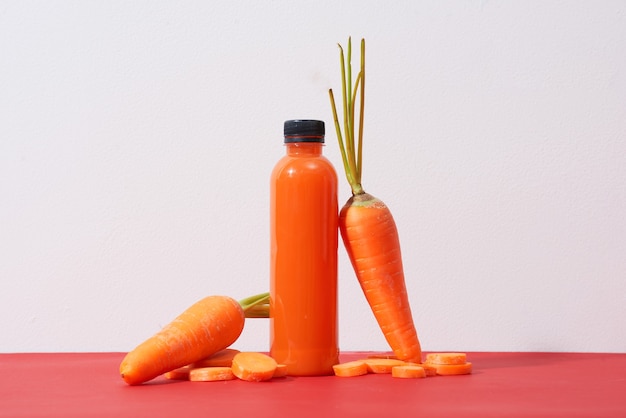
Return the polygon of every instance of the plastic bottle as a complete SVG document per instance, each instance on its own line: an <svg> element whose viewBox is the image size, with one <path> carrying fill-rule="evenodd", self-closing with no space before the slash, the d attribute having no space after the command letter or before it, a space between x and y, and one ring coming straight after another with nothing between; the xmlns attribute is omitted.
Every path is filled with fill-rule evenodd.
<svg viewBox="0 0 626 418"><path fill-rule="evenodd" d="M322 155L325 131L324 122L315 120L289 120L284 123L284 140L287 154L278 161L271 174L270 218L271 257L270 264L270 354L278 363L287 364L287 374L294 376L311 376L333 374L332 366L338 363L337 271L338 217L337 188L337 174L330 161Z"/></svg>

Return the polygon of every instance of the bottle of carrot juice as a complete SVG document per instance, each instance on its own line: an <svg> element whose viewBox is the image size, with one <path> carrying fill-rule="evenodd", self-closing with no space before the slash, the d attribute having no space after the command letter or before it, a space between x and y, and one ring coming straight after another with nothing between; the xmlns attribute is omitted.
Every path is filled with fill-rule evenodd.
<svg viewBox="0 0 626 418"><path fill-rule="evenodd" d="M270 354L278 363L287 364L287 374L294 376L311 376L333 374L332 366L338 363L337 275L338 217L337 188L337 175L330 161L322 155L325 131L324 122L315 120L289 120L284 123L284 139L286 153L275 166L271 175L270 198L270 230L271 248L270 271Z"/></svg>

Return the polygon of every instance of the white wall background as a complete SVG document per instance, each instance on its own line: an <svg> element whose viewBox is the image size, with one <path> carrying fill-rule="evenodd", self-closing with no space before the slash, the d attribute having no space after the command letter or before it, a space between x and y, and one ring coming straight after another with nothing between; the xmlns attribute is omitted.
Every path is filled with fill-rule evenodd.
<svg viewBox="0 0 626 418"><path fill-rule="evenodd" d="M268 181L272 166L282 154L282 123L286 118L323 118L330 126L326 154L341 170L326 89L340 87L337 42L364 37L369 42L364 186L391 206L401 234L408 288L422 345L427 350L461 350L626 352L626 2L620 1L395 1L319 1L188 1L0 1L0 352L129 350L198 299L209 294L227 294L239 298L268 289ZM344 250L340 248L340 329L342 350L383 350L387 348L349 267ZM268 344L268 321L250 320L235 348L266 351ZM341 200L349 198L348 186L341 175Z"/></svg>

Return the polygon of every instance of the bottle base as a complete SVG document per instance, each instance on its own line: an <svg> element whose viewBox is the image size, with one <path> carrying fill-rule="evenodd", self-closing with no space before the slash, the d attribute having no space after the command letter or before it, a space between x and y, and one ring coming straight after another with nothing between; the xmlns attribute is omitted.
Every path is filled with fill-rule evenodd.
<svg viewBox="0 0 626 418"><path fill-rule="evenodd" d="M287 367L287 375L295 377L316 376L326 376L334 374L333 366L339 362L338 355L338 351L330 355L307 355L298 354L281 352L276 350L271 350L270 355L280 364L285 364Z"/></svg>

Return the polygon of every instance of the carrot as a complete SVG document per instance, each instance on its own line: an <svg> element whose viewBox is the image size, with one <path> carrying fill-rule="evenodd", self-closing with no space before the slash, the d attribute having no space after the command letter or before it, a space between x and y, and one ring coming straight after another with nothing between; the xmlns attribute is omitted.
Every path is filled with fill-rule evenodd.
<svg viewBox="0 0 626 418"><path fill-rule="evenodd" d="M373 359L397 359L397 356L393 353L375 353L368 355L367 359L368 358Z"/></svg>
<svg viewBox="0 0 626 418"><path fill-rule="evenodd" d="M169 380L189 380L190 367L189 366L185 366L166 372L164 375L165 378Z"/></svg>
<svg viewBox="0 0 626 418"><path fill-rule="evenodd" d="M141 384L169 371L176 369L200 360L228 347L237 339L243 330L246 314L246 310L258 303L265 303L269 296L267 292L243 300L239 302L227 296L209 296L195 303L157 333L140 344L125 356L120 365L120 374L124 381L131 385Z"/></svg>
<svg viewBox="0 0 626 418"><path fill-rule="evenodd" d="M241 351L229 348L226 348L206 358L193 363L191 366L192 368L215 367L231 367L233 357Z"/></svg>
<svg viewBox="0 0 626 418"><path fill-rule="evenodd" d="M421 367L424 369L426 376L435 376L437 375L437 371L436 367L427 363L423 363L419 364L415 363L416 364L411 363L407 363L407 365L416 365Z"/></svg>
<svg viewBox="0 0 626 418"><path fill-rule="evenodd" d="M240 352L233 357L232 364L232 370L235 376L242 380L259 382L271 379L274 375L277 365L276 361L271 357L262 353L252 352Z"/></svg>
<svg viewBox="0 0 626 418"><path fill-rule="evenodd" d="M407 363L403 361L396 359L385 359L373 358L369 358L362 361L366 363L368 372L380 374L385 373L391 373L393 367L404 365Z"/></svg>
<svg viewBox="0 0 626 418"><path fill-rule="evenodd" d="M196 382L223 381L228 380L233 380L235 377L231 368L232 367L217 366L213 367L207 367L195 368L189 371L189 380Z"/></svg>
<svg viewBox="0 0 626 418"><path fill-rule="evenodd" d="M459 353L445 352L443 353L430 353L426 354L426 362L433 364L442 364L446 365L457 364L466 364L466 353Z"/></svg>
<svg viewBox="0 0 626 418"><path fill-rule="evenodd" d="M396 366L391 369L391 373L392 377L401 378L423 378L427 376L424 368L420 366L416 365L408 365L404 365Z"/></svg>
<svg viewBox="0 0 626 418"><path fill-rule="evenodd" d="M368 369L367 365L364 361L360 360L354 360L356 361L351 361L337 364L333 365L333 369L335 376L344 377L354 377L364 375L368 373Z"/></svg>
<svg viewBox="0 0 626 418"><path fill-rule="evenodd" d="M455 375L460 375L471 374L472 370L472 362L467 362L463 364L441 364L423 363L425 365L435 368L438 375L446 376Z"/></svg>
<svg viewBox="0 0 626 418"><path fill-rule="evenodd" d="M351 39L349 39L345 64L343 49L339 45L341 62L344 134L342 134L332 89L328 91L345 173L353 194L340 211L339 224L341 236L361 287L383 334L397 358L401 360L421 362L421 347L414 324L405 283L399 237L395 222L389 208L380 200L365 192L361 183L365 72L365 41L361 40L361 61L360 70L352 90L351 57ZM359 121L358 140L355 134L355 100L359 92Z"/></svg>

